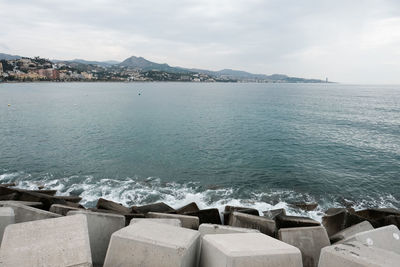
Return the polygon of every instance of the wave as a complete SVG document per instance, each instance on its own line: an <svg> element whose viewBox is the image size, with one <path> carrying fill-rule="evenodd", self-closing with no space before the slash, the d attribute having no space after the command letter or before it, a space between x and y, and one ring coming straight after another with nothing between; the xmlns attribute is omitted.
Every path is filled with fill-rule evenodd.
<svg viewBox="0 0 400 267"><path fill-rule="evenodd" d="M59 195L79 195L82 199L81 204L87 207L93 207L100 197L121 203L126 206L140 205L162 201L174 208L179 208L191 202L196 202L200 209L211 208L218 208L221 213L226 205L250 207L256 209L261 213L268 210L284 208L289 215L302 216L307 216L320 221L326 209L333 207L342 207L344 202L351 203L353 208L358 209L373 207L391 207L395 208L400 206L400 201L391 195L377 198L365 196L362 200L355 201L344 199L340 201L334 198L315 199L312 195L288 190L275 190L260 192L252 192L240 195L239 189L230 187L205 189L197 182L182 183L170 182L163 182L160 178L152 177L141 179L137 177L121 179L97 179L92 175L63 177L58 179L49 174L39 179L32 180L31 175L21 172L5 173L0 175L0 183L16 183L16 187L26 189L37 189L38 185L43 185L48 189L57 190ZM311 202L316 202L320 205L313 211L303 211L289 204L302 199Z"/></svg>

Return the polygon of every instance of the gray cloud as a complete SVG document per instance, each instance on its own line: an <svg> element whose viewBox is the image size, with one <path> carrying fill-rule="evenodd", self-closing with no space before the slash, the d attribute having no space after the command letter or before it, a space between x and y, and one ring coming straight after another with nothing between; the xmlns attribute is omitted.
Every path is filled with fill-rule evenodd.
<svg viewBox="0 0 400 267"><path fill-rule="evenodd" d="M259 73L284 73L289 75L314 78L329 78L335 81L361 83L400 83L400 2L394 1L354 0L321 1L269 0L206 0L202 1L186 0L177 1L165 0L130 1L126 0L113 0L89 1L71 0L67 2L46 0L29 1L25 0L14 1L0 0L0 42L10 53L31 56L39 55L44 57L65 59L82 58L93 60L123 59L132 55L139 55L158 62L166 62L172 65L212 69L233 68Z"/></svg>

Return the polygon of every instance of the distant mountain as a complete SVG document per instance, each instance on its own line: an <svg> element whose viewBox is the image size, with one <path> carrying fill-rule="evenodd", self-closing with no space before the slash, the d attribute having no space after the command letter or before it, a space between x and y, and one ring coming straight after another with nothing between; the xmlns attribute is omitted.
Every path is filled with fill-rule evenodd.
<svg viewBox="0 0 400 267"><path fill-rule="evenodd" d="M114 65L121 63L120 62L112 60L108 61L90 61L82 59L75 59L71 60L50 60L55 63L62 62L77 63L89 65L96 65L100 66L107 67Z"/></svg>
<svg viewBox="0 0 400 267"><path fill-rule="evenodd" d="M12 55L8 54L0 53L0 60L11 60L20 59L21 57L16 55Z"/></svg>
<svg viewBox="0 0 400 267"><path fill-rule="evenodd" d="M133 57L128 58L119 64L118 65L118 66L131 68L140 69L144 71L152 71L150 70L163 71L173 73L180 73L193 72L189 70L184 68L176 67L172 67L167 64L161 64L152 62L141 57L131 56Z"/></svg>

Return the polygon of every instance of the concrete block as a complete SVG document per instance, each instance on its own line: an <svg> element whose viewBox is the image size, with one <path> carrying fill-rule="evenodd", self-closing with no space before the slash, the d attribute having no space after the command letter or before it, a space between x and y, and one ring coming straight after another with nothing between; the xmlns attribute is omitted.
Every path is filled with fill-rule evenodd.
<svg viewBox="0 0 400 267"><path fill-rule="evenodd" d="M294 267L302 267L301 253L299 249L290 245L268 236L260 233L241 233L238 234L204 235L202 243L202 249L200 259L200 267L258 267L271 266Z"/></svg>
<svg viewBox="0 0 400 267"><path fill-rule="evenodd" d="M184 215L195 216L199 218L199 224L207 223L218 224L222 224L221 217L218 209L217 208L213 208L211 209L207 209L191 212L184 213Z"/></svg>
<svg viewBox="0 0 400 267"><path fill-rule="evenodd" d="M230 218L231 214L235 211L243 213L252 215L259 216L259 213L257 209L246 207L242 207L232 206L226 205L223 214L224 225L228 225L229 223Z"/></svg>
<svg viewBox="0 0 400 267"><path fill-rule="evenodd" d="M324 227L320 226L310 227L288 228L283 228L279 230L278 235L279 240L296 247L300 249L302 255L303 267L317 267L321 249L326 246L330 246L330 242L326 231Z"/></svg>
<svg viewBox="0 0 400 267"><path fill-rule="evenodd" d="M24 205L16 203L8 203L3 205L5 207L10 207L14 210L15 218L15 223L19 223L24 222L39 220L54 218L61 217L61 215L50 212Z"/></svg>
<svg viewBox="0 0 400 267"><path fill-rule="evenodd" d="M275 231L276 227L275 221L263 217L247 214L246 214L239 212L233 212L230 217L229 224L231 226L246 228L255 229L259 230L260 232L270 236L274 236Z"/></svg>
<svg viewBox="0 0 400 267"><path fill-rule="evenodd" d="M162 223L177 227L181 227L182 225L181 221L178 219L171 219L153 218L133 218L132 220L131 218L130 225L131 225L135 223L141 222L142 221L147 222L151 221L150 222Z"/></svg>
<svg viewBox="0 0 400 267"><path fill-rule="evenodd" d="M285 209L275 209L273 210L263 211L263 216L269 219L274 220L276 216L280 215L283 214L281 215L286 215L286 213Z"/></svg>
<svg viewBox="0 0 400 267"><path fill-rule="evenodd" d="M362 217L352 213L354 211L350 209L338 208L332 208L327 211L325 216L322 219L322 223L325 227L329 236L331 236L351 226L362 222L366 220L366 219Z"/></svg>
<svg viewBox="0 0 400 267"><path fill-rule="evenodd" d="M10 207L1 207L0 210L0 244L2 239L4 231L6 227L7 226L15 223L15 219L14 210Z"/></svg>
<svg viewBox="0 0 400 267"><path fill-rule="evenodd" d="M87 219L89 237L93 264L95 266L102 266L104 262L106 256L107 250L112 234L125 226L125 217L121 215L105 213L98 213L87 211L69 211L67 215L76 215L78 214L85 215Z"/></svg>
<svg viewBox="0 0 400 267"><path fill-rule="evenodd" d="M39 209L43 207L43 204L40 202L21 201L14 200L11 200L7 201L0 201L0 206L3 206L5 204L21 204L27 206L33 207L35 208L39 208Z"/></svg>
<svg viewBox="0 0 400 267"><path fill-rule="evenodd" d="M398 228L393 225L389 225L391 226L387 226L359 233L337 242L337 244L346 243L350 242L357 241L370 247L374 247L394 252L400 254L400 232Z"/></svg>
<svg viewBox="0 0 400 267"><path fill-rule="evenodd" d="M66 216L69 211L75 210L79 210L81 209L69 206L58 204L53 204L50 208L50 212L58 214L64 216Z"/></svg>
<svg viewBox="0 0 400 267"><path fill-rule="evenodd" d="M176 210L176 213L181 214L185 213L186 212L193 212L198 211L200 210L195 202L192 202Z"/></svg>
<svg viewBox="0 0 400 267"><path fill-rule="evenodd" d="M196 231L192 230L148 221L144 222L135 223L116 232L112 235L105 262L104 267L125 266L137 266L148 267L152 266L174 267L178 266L183 267L190 267L197 266L199 246L199 238L200 234Z"/></svg>
<svg viewBox="0 0 400 267"><path fill-rule="evenodd" d="M316 226L320 226L319 222L307 217L295 216L289 216L281 214L275 217L276 224L278 229L283 228L301 227Z"/></svg>
<svg viewBox="0 0 400 267"><path fill-rule="evenodd" d="M255 229L242 228L223 225L213 224L201 224L199 227L199 231L202 237L203 236L209 234L220 234L239 233L260 233L260 231Z"/></svg>
<svg viewBox="0 0 400 267"><path fill-rule="evenodd" d="M73 216L64 216L60 218L41 220L10 225L5 229L2 245L0 251L0 258L1 266L6 267L44 267L85 266L87 267L92 266L87 221L86 217L82 215L77 215Z"/></svg>
<svg viewBox="0 0 400 267"><path fill-rule="evenodd" d="M178 219L181 221L182 227L186 228L191 229L197 230L199 226L199 218L194 216L182 215L178 214L174 214L156 213L150 212L146 214L147 219L148 218L157 218L174 219Z"/></svg>
<svg viewBox="0 0 400 267"><path fill-rule="evenodd" d="M140 213L145 214L149 212L153 212L166 213L175 212L175 209L174 209L168 205L162 202L157 202L159 203L155 203L141 206L136 206L132 207L132 210L136 211L136 213Z"/></svg>
<svg viewBox="0 0 400 267"><path fill-rule="evenodd" d="M360 233L366 231L372 230L375 228L367 221L365 221L354 225L339 232L331 236L330 239L331 243L335 243L341 240L345 239L358 233Z"/></svg>
<svg viewBox="0 0 400 267"><path fill-rule="evenodd" d="M120 214L128 214L132 213L132 209L130 208L128 208L119 203L114 202L110 200L105 200L107 199L99 198L96 207L97 209L101 209L110 210Z"/></svg>
<svg viewBox="0 0 400 267"><path fill-rule="evenodd" d="M400 258L399 254L374 247L370 247L361 243L357 242L350 242L343 244L337 244L323 248L321 254L319 261L319 267L337 267L341 266L350 267L392 267L399 266Z"/></svg>

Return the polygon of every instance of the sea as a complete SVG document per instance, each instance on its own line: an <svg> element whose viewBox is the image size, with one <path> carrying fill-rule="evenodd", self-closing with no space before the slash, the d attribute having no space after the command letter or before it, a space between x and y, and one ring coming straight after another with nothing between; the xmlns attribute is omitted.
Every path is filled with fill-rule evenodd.
<svg viewBox="0 0 400 267"><path fill-rule="evenodd" d="M0 84L0 183L16 183L20 188L36 189L39 185L58 190L61 195L81 195L83 206L94 207L98 198L102 197L130 206L162 201L175 208L194 201L202 208L216 207L222 211L225 205L253 207L262 212L270 209L285 208L289 214L309 216L319 221L325 210L331 207L351 207L358 209L373 207L389 207L400 208L400 86L375 85L258 83L176 83L172 82L124 83L6 83ZM308 212L297 209L292 204L299 202L315 202L319 204L317 210Z"/></svg>

